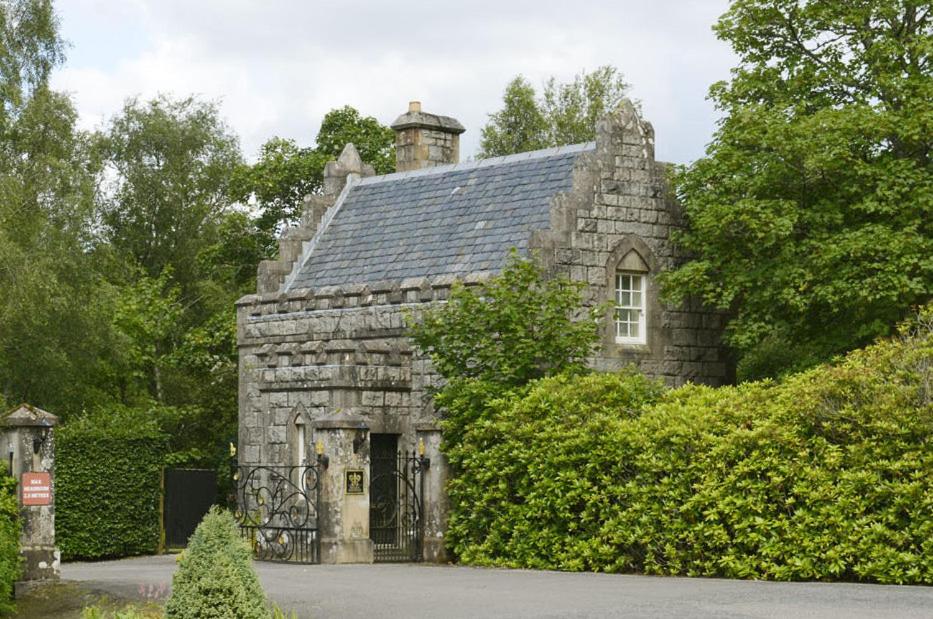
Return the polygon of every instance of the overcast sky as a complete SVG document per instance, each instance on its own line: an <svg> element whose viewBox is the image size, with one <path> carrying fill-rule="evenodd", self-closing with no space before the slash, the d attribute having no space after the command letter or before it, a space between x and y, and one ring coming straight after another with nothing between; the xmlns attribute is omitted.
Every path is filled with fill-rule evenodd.
<svg viewBox="0 0 933 619"><path fill-rule="evenodd" d="M244 155L253 160L261 143L275 135L310 146L326 111L348 104L388 125L406 109L409 100L421 100L425 111L456 117L468 129L461 142L463 159L478 151L479 131L489 114L500 107L503 88L515 74L524 74L537 88L551 74L564 82L582 70L608 64L618 67L633 86L631 95L641 101L645 117L655 125L658 159L684 163L701 156L714 128L716 116L706 96L710 83L727 77L735 59L729 47L715 38L710 27L729 4L724 0L394 0L58 0L63 36L70 43L67 64L54 75L54 86L73 95L84 128L94 128L116 113L128 96L150 97L160 92L181 96L193 93L220 102L222 114L240 137Z"/></svg>

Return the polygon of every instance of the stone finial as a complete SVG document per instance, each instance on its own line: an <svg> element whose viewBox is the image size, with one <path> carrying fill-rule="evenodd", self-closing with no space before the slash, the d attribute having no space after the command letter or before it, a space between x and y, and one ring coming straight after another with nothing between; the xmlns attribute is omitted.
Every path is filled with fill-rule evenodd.
<svg viewBox="0 0 933 619"><path fill-rule="evenodd" d="M347 143L337 160L337 164L349 173L353 173L362 174L364 165L358 151L353 143Z"/></svg>
<svg viewBox="0 0 933 619"><path fill-rule="evenodd" d="M466 130L455 118L423 112L420 101L411 101L407 112L398 117L390 126L396 133L397 171L405 171L455 163L459 162L459 136Z"/></svg>
<svg viewBox="0 0 933 619"><path fill-rule="evenodd" d="M618 153L628 157L638 157L654 162L654 129L650 122L643 119L635 105L628 99L623 99L616 108L608 113L597 121L596 130L596 142L598 151L605 152Z"/></svg>
<svg viewBox="0 0 933 619"><path fill-rule="evenodd" d="M324 194L334 196L340 193L346 184L346 180L349 174L356 174L360 176L371 176L375 173L372 166L363 162L357 149L352 143L347 143L337 160L328 162L325 166L324 173Z"/></svg>

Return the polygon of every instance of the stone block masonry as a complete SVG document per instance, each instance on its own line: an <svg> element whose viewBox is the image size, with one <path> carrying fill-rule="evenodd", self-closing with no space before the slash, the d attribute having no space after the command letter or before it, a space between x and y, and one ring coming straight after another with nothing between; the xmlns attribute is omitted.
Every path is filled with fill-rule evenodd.
<svg viewBox="0 0 933 619"><path fill-rule="evenodd" d="M436 422L428 387L439 383L428 359L416 352L405 332L406 314L417 315L425 306L448 298L451 283L448 277L436 280L412 280L367 286L329 287L317 291L305 290L245 297L238 302L237 311L240 354L240 450L249 461L283 465L294 464L289 459L288 428L298 414L307 416L308 422L338 410L361 417L373 433L397 434L412 437L404 446L409 451L415 449L415 425ZM485 277L473 277L469 285L478 286Z"/></svg>
<svg viewBox="0 0 933 619"><path fill-rule="evenodd" d="M601 336L601 347L590 363L597 369L611 371L632 364L647 375L660 378L672 386L693 382L719 385L729 381L731 371L721 340L724 322L721 314L692 301L680 308L662 303L657 275L681 263L686 257L678 252L671 240L673 232L684 225L680 208L670 193L667 181L670 166L654 161L654 132L650 123L642 120L630 102L626 102L597 124L596 149L577 160L572 189L553 201L550 228L533 234L530 247L554 274L562 274L587 285L587 307L613 300L615 293L615 275L630 252L635 251L647 266L647 337L644 345L621 344L616 342L612 317L607 315Z"/></svg>

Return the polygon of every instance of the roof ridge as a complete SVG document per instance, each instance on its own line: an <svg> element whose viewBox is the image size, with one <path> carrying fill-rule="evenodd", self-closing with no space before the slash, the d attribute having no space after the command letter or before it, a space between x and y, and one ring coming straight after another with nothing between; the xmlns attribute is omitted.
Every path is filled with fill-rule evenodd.
<svg viewBox="0 0 933 619"><path fill-rule="evenodd" d="M456 163L376 176L363 177L355 184L360 185L368 185L414 177L437 175L452 171L469 170L559 155L583 152L595 149L595 142L585 142L577 144L554 147L502 156Z"/></svg>

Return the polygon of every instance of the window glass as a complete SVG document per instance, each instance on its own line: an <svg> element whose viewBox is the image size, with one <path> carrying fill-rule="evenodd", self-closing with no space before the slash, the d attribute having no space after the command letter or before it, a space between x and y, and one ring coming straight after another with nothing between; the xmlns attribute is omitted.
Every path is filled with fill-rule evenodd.
<svg viewBox="0 0 933 619"><path fill-rule="evenodd" d="M625 343L645 343L645 275L633 273L619 272L616 277L616 283L615 332L616 340Z"/></svg>

